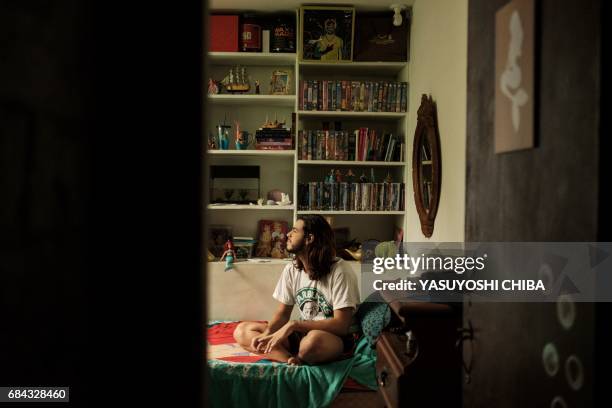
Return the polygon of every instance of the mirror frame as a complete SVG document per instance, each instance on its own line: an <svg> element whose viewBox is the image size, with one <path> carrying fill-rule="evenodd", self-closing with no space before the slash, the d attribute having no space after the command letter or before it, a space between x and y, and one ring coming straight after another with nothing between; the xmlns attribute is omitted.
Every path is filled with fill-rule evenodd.
<svg viewBox="0 0 612 408"><path fill-rule="evenodd" d="M421 104L417 113L417 124L414 137L412 165L413 187L415 204L419 217L422 232L427 238L432 236L439 203L441 187L441 156L436 104L431 97L423 94L421 100ZM432 183L429 209L425 208L423 201L423 196L421 186L423 177L421 153L421 147L425 137L431 150Z"/></svg>

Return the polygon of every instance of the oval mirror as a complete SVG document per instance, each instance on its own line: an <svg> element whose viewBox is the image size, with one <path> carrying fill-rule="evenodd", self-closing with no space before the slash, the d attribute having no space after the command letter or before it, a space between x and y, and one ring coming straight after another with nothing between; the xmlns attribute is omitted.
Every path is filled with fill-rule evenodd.
<svg viewBox="0 0 612 408"><path fill-rule="evenodd" d="M441 160L439 134L437 122L436 106L431 97L423 94L417 114L417 124L414 137L413 146L412 175L415 204L419 217L422 232L427 238L433 235L434 223L438 208L441 183Z"/></svg>

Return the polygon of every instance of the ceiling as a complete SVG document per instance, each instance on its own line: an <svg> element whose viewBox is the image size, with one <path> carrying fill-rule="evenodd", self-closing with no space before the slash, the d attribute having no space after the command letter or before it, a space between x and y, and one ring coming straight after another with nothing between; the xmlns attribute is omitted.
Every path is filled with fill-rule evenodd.
<svg viewBox="0 0 612 408"><path fill-rule="evenodd" d="M336 5L353 5L359 10L365 11L388 10L391 4L405 4L410 7L416 0L381 0L327 1L311 2L296 0L209 0L208 3L211 10L230 11L234 10L243 11L255 10L272 12L277 11L292 11L303 5L325 5L329 6Z"/></svg>

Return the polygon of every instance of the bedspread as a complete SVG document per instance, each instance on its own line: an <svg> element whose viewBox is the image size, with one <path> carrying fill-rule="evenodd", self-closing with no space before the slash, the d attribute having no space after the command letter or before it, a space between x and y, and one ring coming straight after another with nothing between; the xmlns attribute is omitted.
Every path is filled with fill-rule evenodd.
<svg viewBox="0 0 612 408"><path fill-rule="evenodd" d="M301 407L316 408L328 406L336 397L349 377L369 389L376 389L375 368L376 355L374 349L370 347L365 338L360 339L353 357L326 364L312 366L306 365L293 366L269 360L245 350L235 343L231 335L238 322L214 322L208 325L208 364L210 376L211 405L215 407Z"/></svg>

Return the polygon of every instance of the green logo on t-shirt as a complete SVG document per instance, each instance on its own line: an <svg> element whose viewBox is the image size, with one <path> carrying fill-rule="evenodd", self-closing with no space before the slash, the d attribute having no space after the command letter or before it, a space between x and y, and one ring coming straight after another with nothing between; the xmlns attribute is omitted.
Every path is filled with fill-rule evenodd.
<svg viewBox="0 0 612 408"><path fill-rule="evenodd" d="M305 287L300 289L299 289L296 295L296 302L301 310L302 318L305 320L312 320L320 316L319 318L333 318L333 309L324 296L317 288L311 287Z"/></svg>

